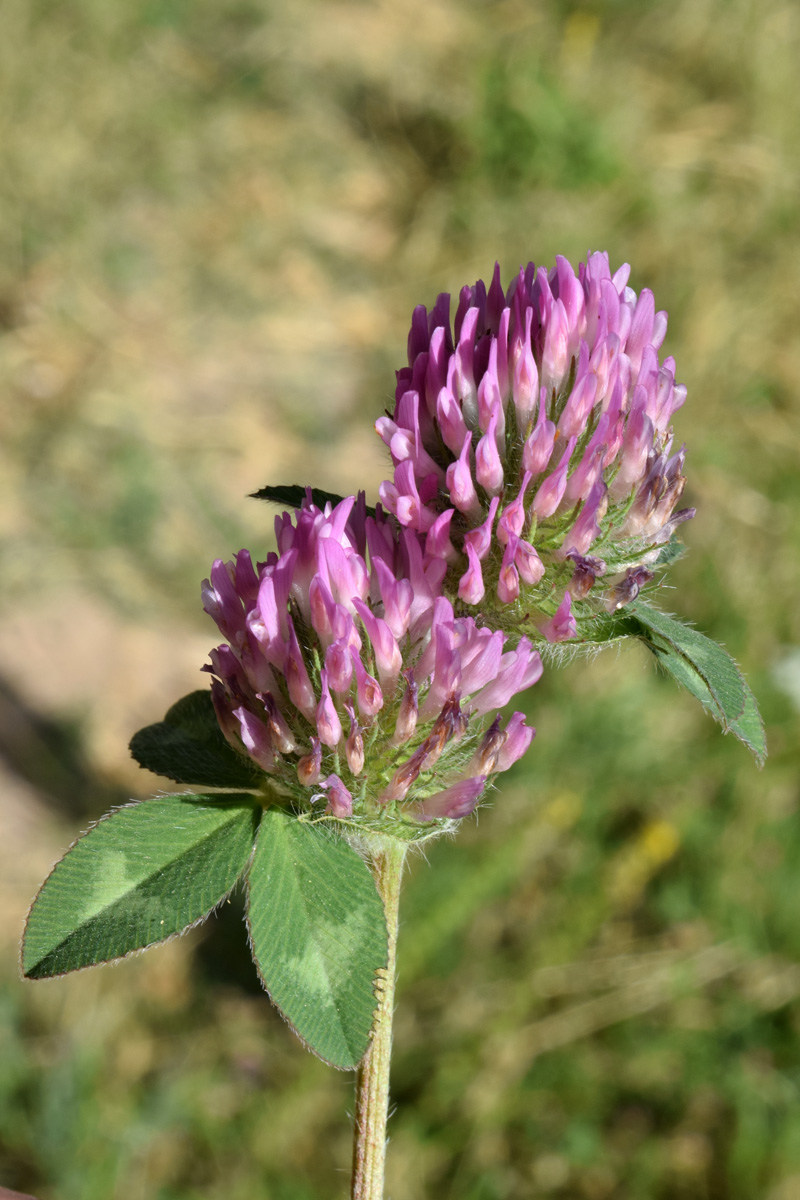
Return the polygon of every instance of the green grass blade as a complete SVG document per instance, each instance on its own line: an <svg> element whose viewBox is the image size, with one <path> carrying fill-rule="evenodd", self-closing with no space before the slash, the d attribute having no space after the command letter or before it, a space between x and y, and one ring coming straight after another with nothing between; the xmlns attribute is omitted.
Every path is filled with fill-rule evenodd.
<svg viewBox="0 0 800 1200"><path fill-rule="evenodd" d="M322 826L313 826L274 810L265 812L248 878L248 923L254 960L270 997L307 1047L328 1063L341 1069L354 1069L368 1047L375 1007L375 973L387 963L387 936L382 904L369 869L351 847Z"/></svg>
<svg viewBox="0 0 800 1200"><path fill-rule="evenodd" d="M130 743L131 754L141 766L176 782L208 787L243 788L258 788L264 779L263 773L242 754L237 754L226 740L219 727L212 703L210 691L198 690L184 697L169 709L163 721L147 726L135 734Z"/></svg>
<svg viewBox="0 0 800 1200"><path fill-rule="evenodd" d="M116 959L167 938L206 917L230 892L250 859L260 810L249 797L173 796L137 803L108 814L74 843L46 880L31 909L26 926L22 955L23 974L31 978L41 978Z"/></svg>

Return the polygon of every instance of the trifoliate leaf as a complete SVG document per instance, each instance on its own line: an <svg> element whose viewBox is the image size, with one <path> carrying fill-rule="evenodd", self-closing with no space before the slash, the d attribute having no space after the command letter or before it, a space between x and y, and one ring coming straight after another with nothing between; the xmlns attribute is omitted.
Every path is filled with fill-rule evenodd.
<svg viewBox="0 0 800 1200"><path fill-rule="evenodd" d="M220 730L209 691L199 690L184 697L170 708L163 721L147 726L134 735L130 745L131 754L142 767L180 783L210 787L233 788L258 788L265 777L253 763L231 747Z"/></svg>
<svg viewBox="0 0 800 1200"><path fill-rule="evenodd" d="M23 973L30 978L41 978L116 959L174 935L207 916L230 892L250 859L260 810L249 796L233 794L227 797L174 795L133 804L110 813L74 843L48 877L33 904L26 925L22 956Z"/></svg>
<svg viewBox="0 0 800 1200"><path fill-rule="evenodd" d="M368 1048L375 1006L375 973L387 963L387 935L383 907L368 867L349 845L322 826L309 824L274 809L264 813L248 878L248 923L254 960L271 999L308 1048L325 1061L341 1069L354 1069Z"/></svg>

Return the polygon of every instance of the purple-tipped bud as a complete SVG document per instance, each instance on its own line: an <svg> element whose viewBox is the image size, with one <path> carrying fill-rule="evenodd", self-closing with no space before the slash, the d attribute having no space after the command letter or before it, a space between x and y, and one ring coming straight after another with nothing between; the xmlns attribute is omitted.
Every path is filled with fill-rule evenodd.
<svg viewBox="0 0 800 1200"><path fill-rule="evenodd" d="M474 519L482 514L482 510L472 478L471 457L471 450L472 438L469 432L465 438L458 460L447 469L446 480L452 502L459 511Z"/></svg>
<svg viewBox="0 0 800 1200"><path fill-rule="evenodd" d="M287 648L284 666L284 673L291 701L308 720L315 722L316 704L316 699L297 639L293 624L289 620L289 644Z"/></svg>
<svg viewBox="0 0 800 1200"><path fill-rule="evenodd" d="M448 818L460 819L472 813L477 806L486 783L486 776L481 775L466 779L426 799L416 806L415 816L423 820Z"/></svg>
<svg viewBox="0 0 800 1200"><path fill-rule="evenodd" d="M534 547L520 538L517 543L514 560L517 569L522 582L529 586L534 586L540 582L545 572L544 564Z"/></svg>
<svg viewBox="0 0 800 1200"><path fill-rule="evenodd" d="M272 745L275 751L284 755L292 753L296 748L296 741L272 694L268 692L257 695L264 705L268 728L271 736Z"/></svg>
<svg viewBox="0 0 800 1200"><path fill-rule="evenodd" d="M321 774L321 743L319 738L312 736L310 740L312 748L310 753L300 758L297 764L297 774L300 784L306 787L314 786L319 782Z"/></svg>
<svg viewBox="0 0 800 1200"><path fill-rule="evenodd" d="M316 724L319 737L322 743L330 747L335 747L341 740L343 732L339 716L330 694L328 680L327 671L323 669L320 673L320 679L321 697L316 710Z"/></svg>
<svg viewBox="0 0 800 1200"><path fill-rule="evenodd" d="M497 426L502 409L499 400L493 408L486 433L479 441L476 451L476 477L478 482L490 496L495 496L502 490L504 478L502 463L497 445Z"/></svg>
<svg viewBox="0 0 800 1200"><path fill-rule="evenodd" d="M452 350L452 343L450 339L449 330L440 325L434 328L431 337L428 362L425 380L425 394L426 406L429 413L435 414L437 397L446 383L448 367L448 355ZM435 320L433 312L430 317ZM449 325L449 315L446 319ZM447 301L449 307L449 295Z"/></svg>
<svg viewBox="0 0 800 1200"><path fill-rule="evenodd" d="M516 711L507 723L505 728L506 740L504 744L500 749L495 763L494 770L502 772L508 769L523 756L529 747L535 736L536 730L532 727L526 725L524 714Z"/></svg>
<svg viewBox="0 0 800 1200"><path fill-rule="evenodd" d="M503 654L496 678L470 699L470 707L472 711L481 714L496 708L501 708L516 694L533 685L540 678L542 671L542 663L538 652L534 651L529 640L523 636L520 640L516 649Z"/></svg>
<svg viewBox="0 0 800 1200"><path fill-rule="evenodd" d="M534 498L532 508L534 513L539 521L546 519L555 513L563 498L566 487L568 467L577 441L573 436L569 441L557 468L547 477L538 490Z"/></svg>
<svg viewBox="0 0 800 1200"><path fill-rule="evenodd" d="M230 698L224 686L219 679L213 678L211 684L211 697L216 716L222 732L226 740L237 750L241 741L239 721L234 715Z"/></svg>
<svg viewBox="0 0 800 1200"><path fill-rule="evenodd" d="M328 801L324 812L338 819L346 819L351 817L353 812L353 796L337 775L332 774L319 784L326 790Z"/></svg>
<svg viewBox="0 0 800 1200"><path fill-rule="evenodd" d="M477 429L478 423L477 390L474 379L473 364L475 341L479 315L479 310L474 307L469 309L464 316L455 353L455 367L454 382L466 424L469 429Z"/></svg>
<svg viewBox="0 0 800 1200"><path fill-rule="evenodd" d="M549 643L557 643L574 638L577 633L577 627L574 615L572 613L572 599L568 590L552 618L540 625L540 631Z"/></svg>
<svg viewBox="0 0 800 1200"><path fill-rule="evenodd" d="M468 431L459 403L448 386L440 391L437 401L437 421L445 444L453 455L459 455Z"/></svg>
<svg viewBox="0 0 800 1200"><path fill-rule="evenodd" d="M573 561L575 569L569 587L570 594L576 599L582 599L586 597L594 586L596 580L606 573L606 563L600 558L589 556L583 556L575 550L570 550L565 557Z"/></svg>
<svg viewBox="0 0 800 1200"><path fill-rule="evenodd" d="M372 644L376 664L380 681L383 688L393 688L402 666L402 657L398 643L386 621L374 615L364 602L355 599L354 604Z"/></svg>
<svg viewBox="0 0 800 1200"><path fill-rule="evenodd" d="M377 680L368 673L364 667L360 657L355 651L351 650L351 654L357 681L357 701L359 711L363 717L369 720L377 714L383 706L383 694Z"/></svg>
<svg viewBox="0 0 800 1200"><path fill-rule="evenodd" d="M408 579L397 579L394 573L384 560L378 559L373 562L373 569L378 580L381 597L384 607L384 615L385 621L395 638L401 638L406 632L410 623L413 600L413 589Z"/></svg>
<svg viewBox="0 0 800 1200"><path fill-rule="evenodd" d="M506 544L510 536L521 537L526 517L524 503L524 496L531 479L531 472L525 472L519 492L516 497L504 509L498 522L497 533L498 541L502 544Z"/></svg>
<svg viewBox="0 0 800 1200"><path fill-rule="evenodd" d="M465 551L468 546L472 547L478 560L482 561L489 552L492 542L492 533L494 520L499 504L499 497L495 496L490 502L488 514L485 521L476 528L469 531L465 536Z"/></svg>
<svg viewBox="0 0 800 1200"><path fill-rule="evenodd" d="M480 603L485 594L485 588L480 561L471 543L465 541L465 550L469 565L467 570L462 576L459 582L458 593L460 599L469 604L476 605Z"/></svg>
<svg viewBox="0 0 800 1200"><path fill-rule="evenodd" d="M518 599L520 591L520 582L519 573L515 564L515 557L519 539L512 534L506 545L498 579L497 594L502 603L510 603Z"/></svg>
<svg viewBox="0 0 800 1200"><path fill-rule="evenodd" d="M528 308L525 315L525 332L512 347L513 369L513 398L515 407L518 433L525 435L534 413L539 391L539 375L532 349L532 334L533 308Z"/></svg>
<svg viewBox="0 0 800 1200"><path fill-rule="evenodd" d="M597 378L592 374L586 374L575 386L568 400L558 424L559 433L566 438L578 437L584 432L588 418L594 404L597 386Z"/></svg>
<svg viewBox="0 0 800 1200"><path fill-rule="evenodd" d="M630 568L623 579L614 586L609 595L607 602L608 611L613 612L634 600L638 595L642 585L653 579L653 573L643 567Z"/></svg>
<svg viewBox="0 0 800 1200"><path fill-rule="evenodd" d="M389 803L404 800L413 784L417 781L422 769L422 763L427 749L424 742L413 755L403 764L398 768L389 784L380 795L379 799L381 803Z"/></svg>
<svg viewBox="0 0 800 1200"><path fill-rule="evenodd" d="M598 479L584 502L579 516L567 535L563 549L576 552L580 555L585 555L591 545L601 533L600 522L605 514L608 504L606 486L602 479Z"/></svg>
<svg viewBox="0 0 800 1200"><path fill-rule="evenodd" d="M553 452L556 433L556 425L544 416L546 410L542 402L539 419L535 428L526 441L523 451L522 466L533 477L540 475L547 467Z"/></svg>
<svg viewBox="0 0 800 1200"><path fill-rule="evenodd" d="M451 563L457 559L458 554L450 539L450 526L455 510L450 508L440 515L428 531L425 548L426 556L444 559Z"/></svg>
<svg viewBox="0 0 800 1200"><path fill-rule="evenodd" d="M364 769L365 755L363 736L352 705L348 704L346 706L350 720L350 731L346 743L346 756L349 768L353 775L360 775Z"/></svg>
<svg viewBox="0 0 800 1200"><path fill-rule="evenodd" d="M343 639L331 643L326 652L325 659L325 665L328 681L331 688L340 695L348 693L351 685L353 670L349 643Z"/></svg>
<svg viewBox="0 0 800 1200"><path fill-rule="evenodd" d="M564 303L557 299L552 307L545 335L541 373L542 385L549 391L560 387L569 366L569 328Z"/></svg>
<svg viewBox="0 0 800 1200"><path fill-rule="evenodd" d="M497 340L491 340L488 366L478 389L479 427L485 435L489 433L492 420L494 418L493 428L498 447L504 445L505 433L505 417L497 370Z"/></svg>
<svg viewBox="0 0 800 1200"><path fill-rule="evenodd" d="M245 614L242 603L228 569L222 560L216 559L212 567L209 579L204 580L201 587L202 600L204 609L215 621L223 635L232 643L241 643L245 635Z"/></svg>
<svg viewBox="0 0 800 1200"><path fill-rule="evenodd" d="M498 713L486 733L470 766L470 770L474 770L476 774L487 776L494 772L501 751L508 739L508 733L500 729L500 714Z"/></svg>
<svg viewBox="0 0 800 1200"><path fill-rule="evenodd" d="M392 741L394 745L400 745L407 741L413 734L416 728L418 716L418 686L411 673L406 672L406 687L397 717L394 735Z"/></svg>
<svg viewBox="0 0 800 1200"><path fill-rule="evenodd" d="M275 765L275 757L272 748L268 729L257 717L244 707L239 707L232 712L239 722L239 730L241 739L244 746L251 758L266 771L271 772Z"/></svg>

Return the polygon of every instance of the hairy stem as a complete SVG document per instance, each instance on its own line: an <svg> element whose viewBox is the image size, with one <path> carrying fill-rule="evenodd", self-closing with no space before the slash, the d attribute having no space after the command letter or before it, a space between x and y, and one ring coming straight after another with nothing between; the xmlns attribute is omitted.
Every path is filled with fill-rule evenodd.
<svg viewBox="0 0 800 1200"><path fill-rule="evenodd" d="M357 1072L351 1200L383 1200L385 1159L396 964L396 949L400 887L407 845L394 839L384 838L372 853L371 862L377 886L384 905L388 934L388 958L386 970L379 973L379 993L372 1042Z"/></svg>

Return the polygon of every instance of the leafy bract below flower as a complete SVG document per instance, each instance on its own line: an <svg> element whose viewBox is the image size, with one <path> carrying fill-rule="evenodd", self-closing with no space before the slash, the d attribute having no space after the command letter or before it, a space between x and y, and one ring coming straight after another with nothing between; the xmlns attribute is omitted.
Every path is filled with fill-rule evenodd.
<svg viewBox="0 0 800 1200"><path fill-rule="evenodd" d="M212 696L220 725L228 741L265 771L264 791L273 799L362 826L412 837L430 820L462 817L474 810L491 776L506 769L525 752L535 733L516 712L502 728L497 710L540 678L542 661L524 637L514 650L504 650L505 635L478 627L471 617L457 617L440 589L447 565L441 558L425 559L419 533L401 528L379 508L367 517L363 494L322 510L313 504L309 491L300 509L276 519L278 550L255 569L246 549L227 565L218 559L203 586L203 603L228 641L211 652Z"/></svg>
<svg viewBox="0 0 800 1200"><path fill-rule="evenodd" d="M398 372L394 413L378 420L376 428L391 452L395 477L381 488L382 503L402 524L425 537L426 554L449 564L448 585L466 605L481 605L487 619L508 627L510 614L491 616L501 606L516 605L513 623L552 642L592 639L592 620L633 600L659 565L674 555L665 549L678 525L695 514L693 509L674 511L684 488L684 447L673 453L672 416L685 400L686 388L675 384L673 358L658 359L668 320L646 288L638 295L627 286L629 267L624 265L612 276L606 254L592 253L577 274L562 256L551 271L528 264L503 292L498 265L488 291L482 281L462 289L451 335L449 295L441 294L429 314L422 305L414 311L408 346L409 366Z"/></svg>

